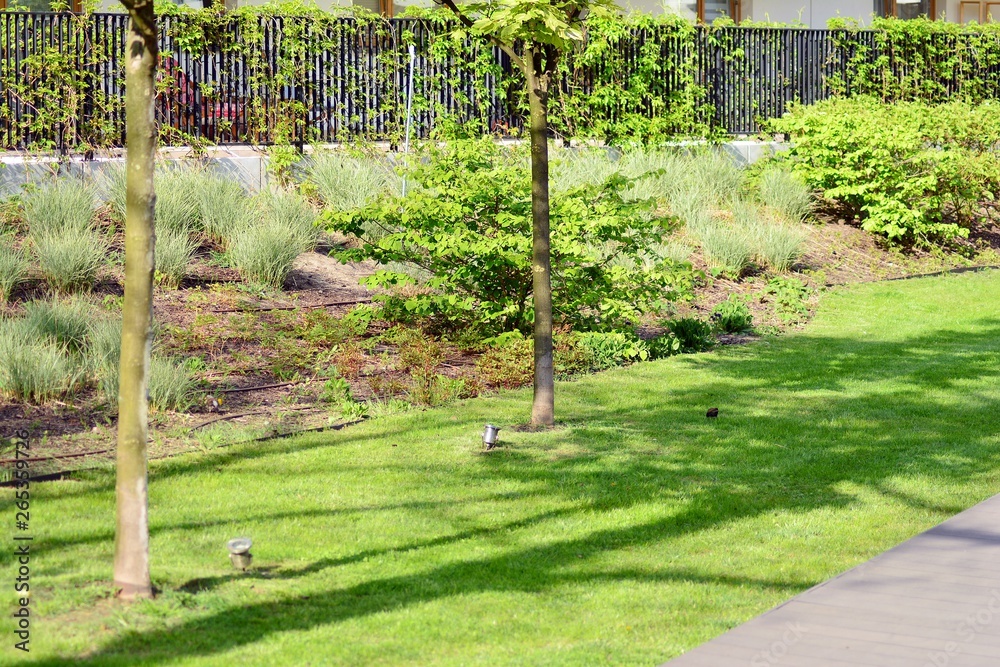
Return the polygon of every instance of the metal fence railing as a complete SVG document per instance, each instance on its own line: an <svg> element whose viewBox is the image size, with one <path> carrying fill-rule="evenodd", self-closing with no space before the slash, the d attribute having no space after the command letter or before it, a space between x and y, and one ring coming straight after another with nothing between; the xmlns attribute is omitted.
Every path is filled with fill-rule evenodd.
<svg viewBox="0 0 1000 667"><path fill-rule="evenodd" d="M268 144L280 141L334 141L360 135L370 139L398 139L403 129L410 63L409 45L414 45L414 136L425 136L446 115L459 119L475 117L492 130L521 125L520 100L503 83L516 74L506 56L492 46L466 46L467 51L450 53L433 46L442 26L417 19L392 19L364 24L346 18L314 23L302 18L260 16L253 25L226 22L197 49L181 38L183 17L161 17L161 57L156 114L164 141ZM897 84L942 97L974 90L978 98L1000 98L1000 59L983 56L983 35L966 38L961 34L938 34L912 46L885 43L875 32L747 27L678 30L637 30L614 46L620 69L627 70L647 46L656 49L662 64L651 92L630 111L654 113L656 95L667 108L684 87L701 96L693 111L705 126L733 135L759 132L763 120L781 115L792 101L811 103L838 93L858 92L855 82L866 67L877 67ZM123 145L125 136L123 66L127 19L123 14L0 13L0 147L17 150L38 147L64 151ZM560 87L564 94L586 95L601 83L601 66L572 67ZM477 67L470 66L469 53L487 48ZM993 37L992 55L1000 54L1000 37ZM947 63L934 54L949 52Z"/></svg>

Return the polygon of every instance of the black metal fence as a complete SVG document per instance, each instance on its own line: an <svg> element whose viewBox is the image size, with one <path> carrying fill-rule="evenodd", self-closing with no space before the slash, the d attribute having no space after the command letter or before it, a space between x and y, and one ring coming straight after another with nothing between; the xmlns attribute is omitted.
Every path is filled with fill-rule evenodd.
<svg viewBox="0 0 1000 667"><path fill-rule="evenodd" d="M413 136L424 137L446 116L459 123L475 117L493 132L521 125L520 100L505 84L518 76L508 59L498 49L480 44L452 54L433 47L443 28L437 23L398 18L364 25L345 18L319 23L297 18L260 16L253 25L226 22L196 48L184 39L180 17L161 18L161 59L156 113L164 141L268 144L280 141L335 141L356 136L399 141L404 129L412 64ZM659 81L631 112L655 113L657 96L665 109L685 90L700 98L690 112L706 127L734 135L759 132L763 120L781 115L792 100L810 104L834 94L859 92L854 80L875 66L897 86L908 85L940 97L965 92L974 77L978 98L1000 97L1000 58L984 59L981 34L967 45L962 34L937 34L904 52L898 44L888 45L875 32L733 27L689 30L636 30L613 47L625 72L649 44L660 57ZM128 17L122 14L0 13L0 146L9 149L46 148L65 151L124 144L124 51ZM600 65L571 68L561 86L564 95L586 95L601 83ZM948 63L934 62L942 51L950 54ZM472 66L470 54L479 54L478 66ZM621 76L619 85L628 86L628 76ZM873 86L870 71L864 85Z"/></svg>

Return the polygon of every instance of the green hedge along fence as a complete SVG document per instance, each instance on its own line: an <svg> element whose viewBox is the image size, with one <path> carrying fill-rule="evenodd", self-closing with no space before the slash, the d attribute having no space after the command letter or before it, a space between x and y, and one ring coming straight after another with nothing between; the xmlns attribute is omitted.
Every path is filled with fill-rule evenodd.
<svg viewBox="0 0 1000 667"><path fill-rule="evenodd" d="M521 80L504 55L482 41L449 39L446 16L433 12L397 19L339 15L294 6L238 9L232 12L174 9L161 18L161 59L157 113L163 143L195 145L246 143L263 145L363 139L402 142L412 65L414 136L519 132L524 105ZM585 43L563 60L561 88L553 103L552 122L556 135L621 143L759 132L762 121L782 115L790 101L810 103L838 95L868 94L885 100L918 99L935 102L957 97L973 102L1000 97L1000 28L993 25L969 28L939 22L880 20L869 31L841 22L824 31L760 25L698 27L677 18L631 15L623 19L590 22ZM7 149L85 152L124 144L123 51L127 17L120 14L36 14L0 12L0 143Z"/></svg>

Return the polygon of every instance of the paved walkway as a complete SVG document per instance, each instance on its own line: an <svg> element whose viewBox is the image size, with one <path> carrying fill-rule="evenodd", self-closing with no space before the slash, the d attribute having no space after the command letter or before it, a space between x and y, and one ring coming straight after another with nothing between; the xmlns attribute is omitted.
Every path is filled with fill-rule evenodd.
<svg viewBox="0 0 1000 667"><path fill-rule="evenodd" d="M669 667L853 667L864 666L891 667L1000 667L1000 494L960 514L938 526L829 581L812 588L784 604L669 662Z"/></svg>

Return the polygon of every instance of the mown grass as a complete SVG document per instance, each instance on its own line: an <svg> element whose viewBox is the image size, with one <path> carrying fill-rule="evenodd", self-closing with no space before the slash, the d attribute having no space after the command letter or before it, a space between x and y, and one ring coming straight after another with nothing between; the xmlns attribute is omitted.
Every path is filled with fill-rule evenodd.
<svg viewBox="0 0 1000 667"><path fill-rule="evenodd" d="M109 470L35 487L31 515L38 556L31 567L35 619L30 660L35 664L118 665L527 665L658 664L949 517L1000 490L1000 304L988 297L1000 288L1000 273L982 273L862 286L826 295L816 320L800 333L714 353L684 356L593 376L557 386L558 429L540 434L511 429L528 415L527 391L379 420L346 430L155 461L150 481L153 571L160 598L126 608L108 599L113 547L113 478ZM242 575L229 566L223 543L238 534L254 538L254 570ZM502 424L502 449L484 455L478 436L485 421ZM7 549L0 560L10 570L15 556ZM717 421L704 418L707 407L722 411Z"/></svg>

